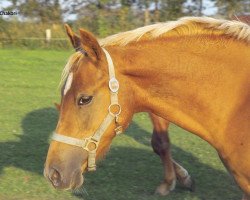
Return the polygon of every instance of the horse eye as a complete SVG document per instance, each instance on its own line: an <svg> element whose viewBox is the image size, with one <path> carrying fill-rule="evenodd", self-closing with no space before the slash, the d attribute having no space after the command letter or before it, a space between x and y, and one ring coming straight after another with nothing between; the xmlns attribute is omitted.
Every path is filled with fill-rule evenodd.
<svg viewBox="0 0 250 200"><path fill-rule="evenodd" d="M79 98L78 103L79 106L86 105L90 103L92 101L93 97L94 96L83 96Z"/></svg>

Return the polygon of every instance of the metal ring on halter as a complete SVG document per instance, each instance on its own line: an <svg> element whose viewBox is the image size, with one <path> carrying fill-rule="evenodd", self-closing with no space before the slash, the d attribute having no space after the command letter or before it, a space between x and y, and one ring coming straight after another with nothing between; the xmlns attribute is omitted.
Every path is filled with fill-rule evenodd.
<svg viewBox="0 0 250 200"><path fill-rule="evenodd" d="M89 138L88 140L87 138L85 145L84 143L83 149L84 149L89 152L96 151L97 150L98 144L99 142L96 141L91 138ZM96 147L92 150L90 150L88 146L90 145L88 144L91 144L92 142L95 146Z"/></svg>
<svg viewBox="0 0 250 200"><path fill-rule="evenodd" d="M120 104L116 103L112 104L110 104L108 108L109 113L113 116L115 117L119 115L120 115L121 111L121 107ZM119 110L117 112L113 113L111 110L111 109L113 106L117 106Z"/></svg>

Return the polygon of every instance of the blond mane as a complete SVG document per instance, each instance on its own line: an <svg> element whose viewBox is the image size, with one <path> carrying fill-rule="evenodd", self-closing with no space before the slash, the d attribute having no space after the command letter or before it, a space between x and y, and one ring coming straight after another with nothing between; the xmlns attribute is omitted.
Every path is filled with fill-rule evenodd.
<svg viewBox="0 0 250 200"><path fill-rule="evenodd" d="M247 41L245 42L250 43L250 26L242 22L238 21L231 21L206 17L185 17L175 21L171 21L163 23L159 23L142 27L137 29L112 35L106 38L99 40L100 45L104 47L107 46L112 46L116 45L120 46L124 46L134 42L145 40L149 40L160 37L166 37L172 35L187 35L210 34L214 34L227 35L237 39ZM62 86L76 62L78 62L83 55L81 52L75 52L69 59L62 73L60 84Z"/></svg>
<svg viewBox="0 0 250 200"><path fill-rule="evenodd" d="M113 45L123 46L127 45L133 42L144 40L148 40L160 37L171 35L196 35L204 33L211 34L216 34L227 35L233 37L237 39L246 41L248 44L250 41L250 26L242 22L238 21L233 21L218 19L207 17L185 17L176 21L172 21L145 26L134 30L129 31L116 34L100 40L101 46L115 46Z"/></svg>

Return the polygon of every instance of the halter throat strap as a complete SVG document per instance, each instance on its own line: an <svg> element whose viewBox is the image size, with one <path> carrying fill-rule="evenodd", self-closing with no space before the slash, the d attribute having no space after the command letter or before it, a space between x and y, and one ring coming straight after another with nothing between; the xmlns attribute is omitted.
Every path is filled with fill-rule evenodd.
<svg viewBox="0 0 250 200"><path fill-rule="evenodd" d="M52 140L70 145L75 146L82 148L88 152L88 171L95 171L96 169L96 153L100 140L102 136L114 120L116 126L115 131L117 135L121 133L122 133L122 126L120 126L118 122L118 118L121 112L121 107L119 103L118 102L118 97L119 83L117 79L116 80L114 65L111 57L107 50L103 48L104 53L105 53L108 64L109 76L110 101L110 104L107 110L109 112L108 113L98 128L93 135L87 138L81 139L79 139L67 136L54 132L52 136ZM113 111L116 110L115 112Z"/></svg>

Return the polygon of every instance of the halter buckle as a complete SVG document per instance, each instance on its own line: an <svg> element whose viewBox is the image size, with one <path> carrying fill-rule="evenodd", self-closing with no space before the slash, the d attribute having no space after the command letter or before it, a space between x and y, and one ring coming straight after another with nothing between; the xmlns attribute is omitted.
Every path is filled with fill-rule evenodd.
<svg viewBox="0 0 250 200"><path fill-rule="evenodd" d="M119 126L115 128L115 132L117 136L118 135L122 134L123 130L122 126Z"/></svg>

